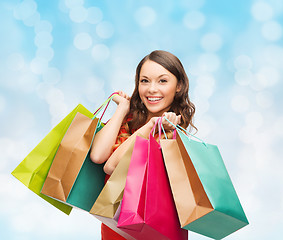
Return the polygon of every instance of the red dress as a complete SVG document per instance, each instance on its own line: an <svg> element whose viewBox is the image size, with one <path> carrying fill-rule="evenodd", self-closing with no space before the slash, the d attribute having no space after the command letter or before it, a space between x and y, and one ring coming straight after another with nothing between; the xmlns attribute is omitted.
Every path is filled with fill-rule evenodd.
<svg viewBox="0 0 283 240"><path fill-rule="evenodd" d="M125 238L121 236L117 233L108 227L104 224L102 222L101 228L101 232L102 240L125 240ZM118 136L121 134L126 133L128 133L126 129L125 128L124 124L123 124L119 131ZM125 138L121 137L120 140L121 144L123 142L128 138ZM106 183L110 176L108 175L106 175L105 179L105 183ZM126 119L126 122L130 121L131 119L130 117ZM131 132L131 133L132 134L134 131ZM117 148L114 149L114 150L115 151ZM117 145L117 140L116 143Z"/></svg>

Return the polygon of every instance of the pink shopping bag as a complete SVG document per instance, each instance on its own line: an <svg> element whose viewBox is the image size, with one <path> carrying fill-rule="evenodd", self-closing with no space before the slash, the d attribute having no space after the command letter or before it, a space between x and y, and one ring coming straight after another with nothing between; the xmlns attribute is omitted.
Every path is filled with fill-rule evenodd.
<svg viewBox="0 0 283 240"><path fill-rule="evenodd" d="M181 229L176 209L170 187L164 164L161 151L160 146L151 133L148 140L137 136L127 176L123 198L121 206L121 210L117 226L130 235L139 240L150 239L163 240L183 240L188 239L188 235L187 230Z"/></svg>

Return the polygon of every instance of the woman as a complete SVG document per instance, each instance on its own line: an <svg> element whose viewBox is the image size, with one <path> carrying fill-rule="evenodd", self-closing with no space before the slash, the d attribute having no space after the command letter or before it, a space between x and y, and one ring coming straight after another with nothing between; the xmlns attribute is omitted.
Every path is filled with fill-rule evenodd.
<svg viewBox="0 0 283 240"><path fill-rule="evenodd" d="M178 124L185 128L189 126L195 128L192 121L195 110L194 104L190 102L188 94L189 86L189 81L181 62L178 58L169 52L157 50L144 57L138 65L136 70L135 83L135 89L131 97L121 91L113 99L117 106L116 110L112 117L94 139L90 155L93 162L101 164L105 162L104 170L108 178L114 170L118 163L116 160L112 161L107 161L109 157L115 149L131 135L139 133L144 136L148 136L156 121L160 116L164 116L174 124ZM112 240L125 239L103 224L102 225L102 240ZM162 123L166 131L172 130L173 126L163 119Z"/></svg>

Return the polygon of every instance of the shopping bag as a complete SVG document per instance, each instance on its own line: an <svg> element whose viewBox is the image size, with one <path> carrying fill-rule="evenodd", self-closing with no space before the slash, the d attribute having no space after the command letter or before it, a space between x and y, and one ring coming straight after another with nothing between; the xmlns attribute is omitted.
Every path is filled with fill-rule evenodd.
<svg viewBox="0 0 283 240"><path fill-rule="evenodd" d="M170 139L161 139L160 143L162 150L163 157L171 188L180 221L181 227L184 227L190 223L214 210L210 202L202 185L195 169L193 165L185 148L182 143L177 144L180 140L179 134L176 141L176 138Z"/></svg>
<svg viewBox="0 0 283 240"><path fill-rule="evenodd" d="M122 229L136 239L144 240L145 239L184 240L188 238L187 230L181 229L171 190L164 165L160 146L151 133L148 140L137 136L128 172L118 223L118 228Z"/></svg>
<svg viewBox="0 0 283 240"><path fill-rule="evenodd" d="M88 154L96 129L97 131L98 119L96 118L90 118L78 112L60 144L42 189L41 193L84 210L89 211L103 187L105 175L103 171L103 165L92 163Z"/></svg>
<svg viewBox="0 0 283 240"><path fill-rule="evenodd" d="M91 118L79 113L75 117L60 144L48 174L42 189L41 193L84 210L89 211L98 196L104 185L105 174L103 170L103 164L96 164L91 161L89 155L89 151L95 135L102 127L101 120L109 103L116 93L113 93L98 109ZM99 121L97 116L102 109L105 109Z"/></svg>
<svg viewBox="0 0 283 240"><path fill-rule="evenodd" d="M248 221L239 200L220 153L218 147L214 145L205 143L201 140L193 140L184 133L185 129L181 129L181 127L177 126L177 135L176 140L161 140L161 145L165 163L178 213L183 228L189 230L193 231L214 239L221 239L247 225Z"/></svg>
<svg viewBox="0 0 283 240"><path fill-rule="evenodd" d="M65 204L57 200L51 198L40 193L41 190L53 160L59 145L69 126L74 118L78 112L90 117L92 116L92 113L88 111L85 107L80 104L70 113L57 125L52 129L49 133L28 155L13 171L12 174L27 187L42 198L60 210L67 214L71 212L72 207Z"/></svg>
<svg viewBox="0 0 283 240"><path fill-rule="evenodd" d="M132 135L116 149L114 153L110 157L108 161L111 161L111 157L117 158L119 155L119 162L99 195L90 211L90 213L103 223L126 239L132 240L135 239L122 230L117 227L117 223L119 215L120 210L120 206L123 196L126 180L128 170L131 159L132 153L134 147L135 139L135 135ZM120 155L122 151L123 155Z"/></svg>

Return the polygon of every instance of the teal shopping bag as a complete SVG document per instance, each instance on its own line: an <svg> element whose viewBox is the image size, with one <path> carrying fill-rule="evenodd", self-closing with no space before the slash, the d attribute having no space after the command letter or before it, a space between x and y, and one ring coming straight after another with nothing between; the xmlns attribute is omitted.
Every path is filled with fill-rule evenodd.
<svg viewBox="0 0 283 240"><path fill-rule="evenodd" d="M207 196L213 208L213 210L203 216L183 227L184 228L214 239L221 239L243 227L249 224L246 216L241 205L220 153L218 147L214 145L205 143L201 141L197 141L193 140L177 127L177 132L181 140L178 144L183 144L187 152Z"/></svg>

